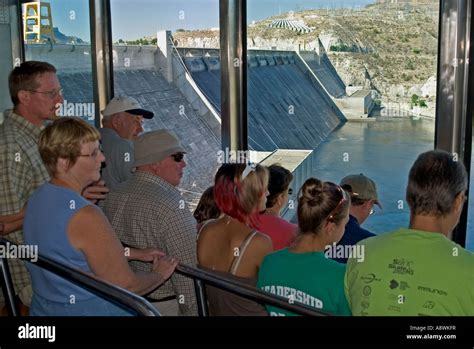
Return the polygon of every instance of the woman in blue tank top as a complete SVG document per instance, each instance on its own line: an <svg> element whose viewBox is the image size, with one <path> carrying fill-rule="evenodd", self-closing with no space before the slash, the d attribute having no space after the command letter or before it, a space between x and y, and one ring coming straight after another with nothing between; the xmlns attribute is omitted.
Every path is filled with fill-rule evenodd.
<svg viewBox="0 0 474 349"><path fill-rule="evenodd" d="M62 117L51 124L42 131L39 141L39 152L52 179L37 189L28 201L24 222L25 244L37 245L40 254L67 265L98 277L106 281L140 295L146 294L155 289L171 276L178 262L155 249L149 250L139 250L131 249L129 260L134 259L153 263L152 273L134 273L130 268L122 246L110 225L100 209L83 198L81 194L86 187L100 179L100 168L105 159L99 147L99 132L81 119ZM60 277L32 264L27 263L32 278L33 296L30 314L34 316L107 316L134 315L128 311Z"/></svg>

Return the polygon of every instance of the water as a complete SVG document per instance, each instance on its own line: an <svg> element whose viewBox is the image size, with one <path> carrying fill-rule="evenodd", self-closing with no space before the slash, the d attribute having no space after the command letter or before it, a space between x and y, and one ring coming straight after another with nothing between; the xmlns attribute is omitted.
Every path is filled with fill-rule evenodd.
<svg viewBox="0 0 474 349"><path fill-rule="evenodd" d="M314 177L339 183L345 175L362 173L373 179L377 185L379 195L383 208L374 207L375 213L364 222L363 227L377 234L389 232L400 227L407 227L409 220L409 208L405 201L405 191L408 179L408 172L414 161L420 153L433 149L434 145L434 121L427 119L416 120L393 118L380 118L375 122L348 122L330 136L326 142L315 151L314 166ZM474 250L474 238L468 228L468 237L467 246L470 250ZM468 226L473 227L474 221L471 212ZM474 199L469 204L470 212L474 211Z"/></svg>

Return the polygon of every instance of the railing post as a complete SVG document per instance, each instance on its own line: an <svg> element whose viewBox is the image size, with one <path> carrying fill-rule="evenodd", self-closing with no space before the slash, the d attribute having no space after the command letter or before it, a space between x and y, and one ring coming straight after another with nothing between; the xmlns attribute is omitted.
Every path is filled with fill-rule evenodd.
<svg viewBox="0 0 474 349"><path fill-rule="evenodd" d="M469 176L471 170L472 132L472 122L474 107L473 98L474 94L473 81L474 73L469 64L474 59L470 44L474 36L474 30L471 25L473 8L472 0L466 1L457 1L441 0L440 5L438 52L438 74L435 137L435 149L441 149L452 153L456 158L464 162ZM468 202L463 207L459 223L453 231L452 240L465 247L468 217L469 187L467 193Z"/></svg>
<svg viewBox="0 0 474 349"><path fill-rule="evenodd" d="M1 286L5 300L5 304L7 308L8 314L10 316L19 316L19 311L17 303L15 301L15 295L14 288L10 272L6 258L0 257L0 270L1 276L0 278Z"/></svg>
<svg viewBox="0 0 474 349"><path fill-rule="evenodd" d="M95 127L101 127L101 115L100 111L104 109L107 104L114 96L113 51L112 47L111 26L110 0L89 0L89 4L91 20L90 25L91 39L93 90L95 105Z"/></svg>
<svg viewBox="0 0 474 349"><path fill-rule="evenodd" d="M244 150L248 150L247 94L247 64L246 21L247 17L246 10L246 0L220 0L220 39L221 71L221 115L222 123L221 127L222 151L228 149L233 151Z"/></svg>
<svg viewBox="0 0 474 349"><path fill-rule="evenodd" d="M195 287L196 298L199 316L204 317L205 317L209 316L207 302L207 297L204 282L200 279L193 278Z"/></svg>

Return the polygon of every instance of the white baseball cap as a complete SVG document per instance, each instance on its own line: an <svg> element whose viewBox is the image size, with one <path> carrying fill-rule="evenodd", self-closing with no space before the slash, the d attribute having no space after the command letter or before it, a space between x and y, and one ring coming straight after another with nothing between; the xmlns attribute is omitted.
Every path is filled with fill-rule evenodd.
<svg viewBox="0 0 474 349"><path fill-rule="evenodd" d="M144 118L149 119L153 118L154 114L153 112L143 109L137 100L131 97L123 96L116 96L107 104L106 108L102 112L103 115L106 116L112 115L121 112L126 112L135 115L140 115Z"/></svg>

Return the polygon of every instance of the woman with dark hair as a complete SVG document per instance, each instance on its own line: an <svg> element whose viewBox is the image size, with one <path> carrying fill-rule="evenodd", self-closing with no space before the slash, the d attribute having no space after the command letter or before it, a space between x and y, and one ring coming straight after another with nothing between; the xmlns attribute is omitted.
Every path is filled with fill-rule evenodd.
<svg viewBox="0 0 474 349"><path fill-rule="evenodd" d="M300 302L314 308L338 315L351 315L344 293L344 282L345 266L326 257L325 250L340 240L349 217L350 197L340 186L329 182L323 182L315 178L309 178L300 189L297 210L299 231L294 243L288 248L273 253L264 258L259 274L258 288L268 292L289 298L289 302ZM270 315L294 315L293 313L271 306L267 306Z"/></svg>
<svg viewBox="0 0 474 349"><path fill-rule="evenodd" d="M242 164L223 164L216 174L214 191L216 203L219 208L225 215L207 224L201 231L198 237L197 246L198 263L201 268L238 281L254 286L256 285L259 267L265 255L272 251L272 246L270 238L252 228L258 220L259 212L265 208L268 180L268 171L265 167L258 165L254 166ZM267 316L264 306L228 292L209 286L207 290L210 314L216 316Z"/></svg>
<svg viewBox="0 0 474 349"><path fill-rule="evenodd" d="M198 234L203 227L209 222L220 217L221 216L221 212L217 206L215 201L214 194L214 186L211 186L204 191L196 208L193 215L197 222L197 230Z"/></svg>
<svg viewBox="0 0 474 349"><path fill-rule="evenodd" d="M274 251L279 250L289 246L293 241L296 235L297 229L297 225L288 222L280 217L281 210L287 205L291 190L290 186L293 176L289 170L277 164L274 164L268 167L269 173L269 183L268 188L269 194L267 198L266 207L265 211L260 216L256 228L260 231L268 235L272 240Z"/></svg>

